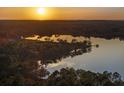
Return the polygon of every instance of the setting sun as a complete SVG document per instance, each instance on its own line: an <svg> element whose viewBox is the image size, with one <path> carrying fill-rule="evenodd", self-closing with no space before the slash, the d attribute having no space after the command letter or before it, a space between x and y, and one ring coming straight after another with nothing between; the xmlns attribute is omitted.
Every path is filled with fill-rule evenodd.
<svg viewBox="0 0 124 93"><path fill-rule="evenodd" d="M38 14L44 15L46 13L46 9L44 8L38 8L37 11Z"/></svg>

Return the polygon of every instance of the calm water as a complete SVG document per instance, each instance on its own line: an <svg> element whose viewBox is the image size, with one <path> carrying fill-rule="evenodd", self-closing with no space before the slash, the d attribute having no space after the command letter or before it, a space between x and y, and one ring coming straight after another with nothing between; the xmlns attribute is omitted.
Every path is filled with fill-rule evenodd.
<svg viewBox="0 0 124 93"><path fill-rule="evenodd" d="M51 72L58 70L62 68L68 67L72 67L76 69L80 69L89 70L95 72L100 72L107 71L116 72L120 73L123 78L124 78L124 41L121 41L117 39L108 40L100 38L93 38L93 37L89 39L84 37L74 37L70 35L52 35L51 37L45 36L46 37L42 36L34 35L35 36L27 37L24 39L32 40L45 41L49 41L58 42L58 38L59 39L65 40L70 43L72 40L76 40L77 42L81 42L85 40L88 40L92 42L92 47L91 52L90 52L75 56L76 57L70 57L62 58L62 60L57 60L57 63L49 63L46 67L47 70ZM98 47L94 46L97 44L100 46Z"/></svg>

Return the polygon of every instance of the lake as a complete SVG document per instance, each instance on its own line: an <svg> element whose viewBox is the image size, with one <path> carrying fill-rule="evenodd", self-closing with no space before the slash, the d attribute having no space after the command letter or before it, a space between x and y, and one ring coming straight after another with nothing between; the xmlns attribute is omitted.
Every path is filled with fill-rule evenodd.
<svg viewBox="0 0 124 93"><path fill-rule="evenodd" d="M52 40L53 42L57 42L57 39L67 40L65 41L70 42L73 40L77 40L77 42L82 42L80 41L88 40L92 42L92 48L91 52L90 52L75 56L76 57L70 57L70 56L66 58L61 58L63 59L59 60L55 63L49 63L46 67L47 70L51 72L54 72L56 70L60 70L62 68L68 67L72 67L76 69L80 69L89 70L95 72L102 72L104 71L117 72L121 74L122 78L124 78L124 41L120 41L119 39L113 39L109 40L102 38L93 38L95 37L87 38L82 36L78 36L74 37L70 35L52 35L51 37L47 36L43 36L35 35L31 37L26 37L26 39L31 40L44 41L45 43L45 40ZM94 45L98 44L99 46L97 47Z"/></svg>
<svg viewBox="0 0 124 93"><path fill-rule="evenodd" d="M42 86L46 85L46 86L50 85L54 86L55 85L59 86L60 85L73 85L77 86L81 85L102 86L109 86L107 85L115 86L124 85L124 21L104 20L91 20L87 21L83 20L64 20L34 21L26 21L21 20L16 21L12 20L8 20L4 21L0 21L0 79L0 85L38 85Z"/></svg>

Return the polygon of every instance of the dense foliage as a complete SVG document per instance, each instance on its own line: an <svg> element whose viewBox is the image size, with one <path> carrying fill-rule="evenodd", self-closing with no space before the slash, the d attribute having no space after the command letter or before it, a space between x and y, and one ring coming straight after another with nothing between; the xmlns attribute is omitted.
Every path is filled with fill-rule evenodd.
<svg viewBox="0 0 124 93"><path fill-rule="evenodd" d="M118 38L121 40L124 40L124 21L0 21L0 85L51 85L49 86L58 85L75 85L79 86L83 85L86 86L90 85L95 86L103 86L114 85L112 86L120 85L124 85L124 81L121 78L120 74L116 72L114 73L109 72L105 71L102 73L97 73L89 71L86 71L82 69L67 68L63 68L59 70L55 71L51 73L47 70L47 65L50 63L56 63L60 61L64 58L70 57L74 57L78 55L81 55L85 53L91 52L93 46L91 41L88 41L78 42L74 40L70 43L64 40L59 40L59 43L48 40L44 42L39 41L35 41L23 40L21 37L29 36L34 34L43 35L64 34L76 36L94 37L98 37L107 39ZM100 45L96 45L97 48Z"/></svg>
<svg viewBox="0 0 124 93"><path fill-rule="evenodd" d="M12 42L8 44L5 46L1 46L0 49L0 85L53 85L79 85L94 85L92 86L99 85L122 85L124 84L119 73L115 72L115 73L108 72L106 71L102 73L95 73L90 71L86 71L81 69L76 70L72 68L63 68L59 71L55 71L52 73L49 72L46 67L50 63L54 63L59 62L56 60L60 60L69 56L72 57L77 56L75 55L80 55L84 53L90 52L92 46L90 41L78 42L73 42L69 43L65 41L62 41L58 43L49 41L45 42L36 41L20 40L18 41ZM38 63L39 61L40 63L40 64Z"/></svg>
<svg viewBox="0 0 124 93"><path fill-rule="evenodd" d="M36 34L41 35L45 35L62 34L67 34L75 36L80 35L80 36L91 37L98 37L108 39L119 38L120 40L124 40L124 21L112 21L108 20L108 21L102 20L96 21L92 20L92 21L79 20L71 21L73 20L63 21L54 21L56 20L48 21L7 21L3 20L5 21L0 21L0 43L4 43L11 40L16 39L18 39L22 36L30 36Z"/></svg>

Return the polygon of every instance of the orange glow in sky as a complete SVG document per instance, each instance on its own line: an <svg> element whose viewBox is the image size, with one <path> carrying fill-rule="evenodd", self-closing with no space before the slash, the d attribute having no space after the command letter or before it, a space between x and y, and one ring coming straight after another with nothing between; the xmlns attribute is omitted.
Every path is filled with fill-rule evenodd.
<svg viewBox="0 0 124 93"><path fill-rule="evenodd" d="M37 11L38 14L45 15L46 13L46 9L42 7L43 8L38 8Z"/></svg>
<svg viewBox="0 0 124 93"><path fill-rule="evenodd" d="M76 8L70 7L71 8L67 7L57 7L53 8L55 7L50 8L46 7L42 8L44 7L38 8L40 7L1 7L0 10L0 20L124 20L124 8L106 8L108 7L104 8L97 7L91 8L79 8L81 7Z"/></svg>

